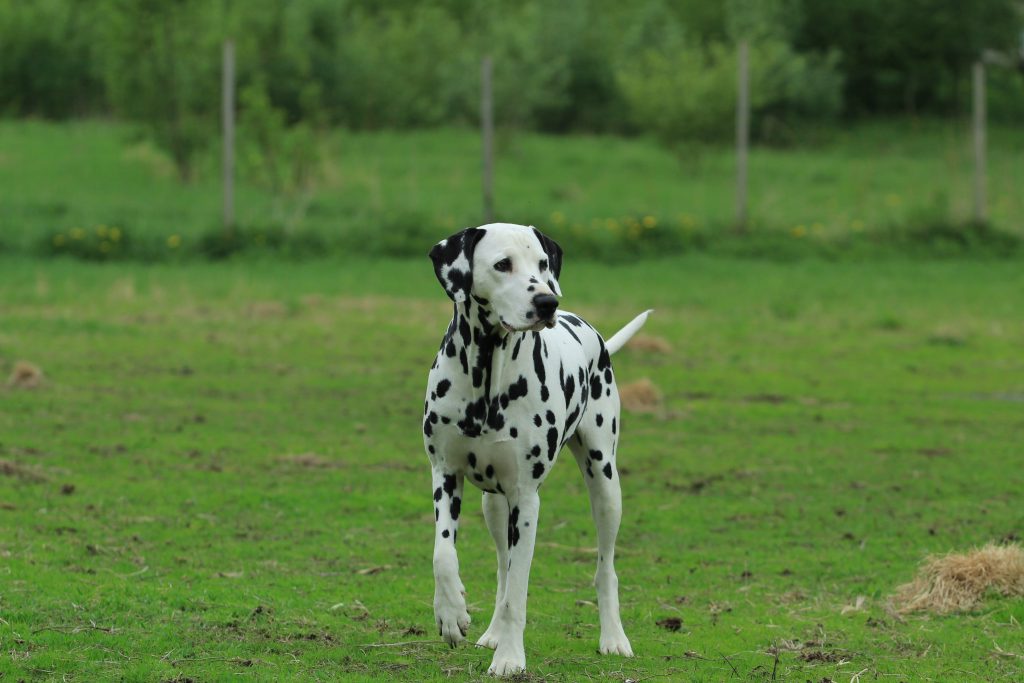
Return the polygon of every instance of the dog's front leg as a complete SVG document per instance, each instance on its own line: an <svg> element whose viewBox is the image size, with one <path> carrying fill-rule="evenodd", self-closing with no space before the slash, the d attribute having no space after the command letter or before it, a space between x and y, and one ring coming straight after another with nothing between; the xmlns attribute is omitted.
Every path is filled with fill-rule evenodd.
<svg viewBox="0 0 1024 683"><path fill-rule="evenodd" d="M501 615L501 607L504 603L509 565L509 546L507 540L509 513L508 503L504 495L493 493L484 493L482 499L485 521L495 543L497 558L497 583L495 607L489 627L477 641L478 646L496 649L502 626Z"/></svg>
<svg viewBox="0 0 1024 683"><path fill-rule="evenodd" d="M508 496L509 513L508 526L509 565L504 600L500 602L493 621L498 621L497 647L488 674L503 676L523 670L526 664L523 637L526 619L527 590L539 516L540 498L535 488Z"/></svg>
<svg viewBox="0 0 1024 683"><path fill-rule="evenodd" d="M470 621L466 607L464 587L459 576L458 558L455 547L462 499L463 475L434 469L432 478L434 489L433 495L435 514L435 541L433 559L435 582L434 608L435 622L442 637L453 647L464 640Z"/></svg>

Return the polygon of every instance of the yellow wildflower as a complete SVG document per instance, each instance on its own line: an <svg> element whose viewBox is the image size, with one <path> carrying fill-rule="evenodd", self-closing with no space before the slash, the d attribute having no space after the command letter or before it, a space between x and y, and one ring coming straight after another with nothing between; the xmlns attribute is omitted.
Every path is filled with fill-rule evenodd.
<svg viewBox="0 0 1024 683"><path fill-rule="evenodd" d="M850 226L852 230L858 232L863 230L865 226L864 222L858 219L853 220Z"/></svg>
<svg viewBox="0 0 1024 683"><path fill-rule="evenodd" d="M806 228L803 224L799 224L792 229L791 232L794 237L801 238L805 236L807 232Z"/></svg>
<svg viewBox="0 0 1024 683"><path fill-rule="evenodd" d="M560 224L565 221L565 217L563 213L559 211L556 211L551 214L551 218L552 222L556 224Z"/></svg>
<svg viewBox="0 0 1024 683"><path fill-rule="evenodd" d="M78 227L74 227L70 232L72 239L79 240L84 237L84 230Z"/></svg>
<svg viewBox="0 0 1024 683"><path fill-rule="evenodd" d="M110 229L109 234L110 239L115 242L119 241L121 236L121 232L119 228L115 227Z"/></svg>
<svg viewBox="0 0 1024 683"><path fill-rule="evenodd" d="M650 215L648 215L643 218L642 223L644 228L651 229L657 225L657 221L655 217Z"/></svg>
<svg viewBox="0 0 1024 683"><path fill-rule="evenodd" d="M62 234L58 234L53 237L53 244L56 246L62 246L65 242L65 236Z"/></svg>
<svg viewBox="0 0 1024 683"><path fill-rule="evenodd" d="M96 227L95 231L98 236L102 238L106 236L107 232L107 226L103 225L100 225Z"/></svg>
<svg viewBox="0 0 1024 683"><path fill-rule="evenodd" d="M168 237L167 242L168 248L175 249L179 247L181 243L181 237L176 234Z"/></svg>

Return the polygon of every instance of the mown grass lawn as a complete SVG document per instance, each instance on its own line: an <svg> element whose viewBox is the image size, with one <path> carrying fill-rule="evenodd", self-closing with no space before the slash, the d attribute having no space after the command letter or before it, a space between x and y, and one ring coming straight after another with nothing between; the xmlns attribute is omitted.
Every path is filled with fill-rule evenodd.
<svg viewBox="0 0 1024 683"><path fill-rule="evenodd" d="M0 680L458 680L483 677L491 651L446 648L432 629L432 501L419 423L426 372L451 312L425 261L277 263L253 261L150 267L0 259L0 371L22 358L41 366L46 379L38 389L0 389ZM618 562L624 621L636 659L600 658L592 576L595 544L584 487L572 462L561 462L544 488L526 636L529 680L1020 680L1024 673L1024 601L991 598L970 615L894 617L885 600L926 555L1024 536L1021 436L1024 432L1024 270L1015 262L756 263L691 257L611 268L574 262L569 254L563 279L564 303L609 335L645 307L657 309L645 332L670 343L669 354L625 349L614 359L621 384L649 377L665 394L659 413L626 415L620 455L625 511ZM493 548L471 493L458 544L476 638L489 620L494 588Z"/></svg>

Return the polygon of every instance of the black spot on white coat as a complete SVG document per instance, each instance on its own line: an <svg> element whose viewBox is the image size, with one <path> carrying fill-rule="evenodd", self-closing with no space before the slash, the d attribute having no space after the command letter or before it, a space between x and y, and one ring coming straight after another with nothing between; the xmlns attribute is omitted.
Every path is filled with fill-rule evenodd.
<svg viewBox="0 0 1024 683"><path fill-rule="evenodd" d="M559 445L558 438L559 434L557 428L552 427L547 430L548 458L549 461L553 461Z"/></svg>
<svg viewBox="0 0 1024 683"><path fill-rule="evenodd" d="M510 512L508 523L508 547L511 548L517 545L520 537L519 527L518 529L519 510L518 506L514 506Z"/></svg>
<svg viewBox="0 0 1024 683"><path fill-rule="evenodd" d="M442 379L438 384L436 388L436 396L440 398L444 397L450 388L451 386L451 381L447 379Z"/></svg>

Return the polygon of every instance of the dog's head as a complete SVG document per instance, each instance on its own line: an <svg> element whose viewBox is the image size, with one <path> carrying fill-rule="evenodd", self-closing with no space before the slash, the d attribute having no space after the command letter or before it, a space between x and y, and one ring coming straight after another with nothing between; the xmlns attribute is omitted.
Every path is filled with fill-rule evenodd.
<svg viewBox="0 0 1024 683"><path fill-rule="evenodd" d="M470 294L508 331L537 330L554 325L556 311L561 293L558 283L562 261L562 250L558 244L535 228L516 224L496 223L461 231L434 246L430 253L436 276L450 298L457 303L464 302Z"/></svg>

